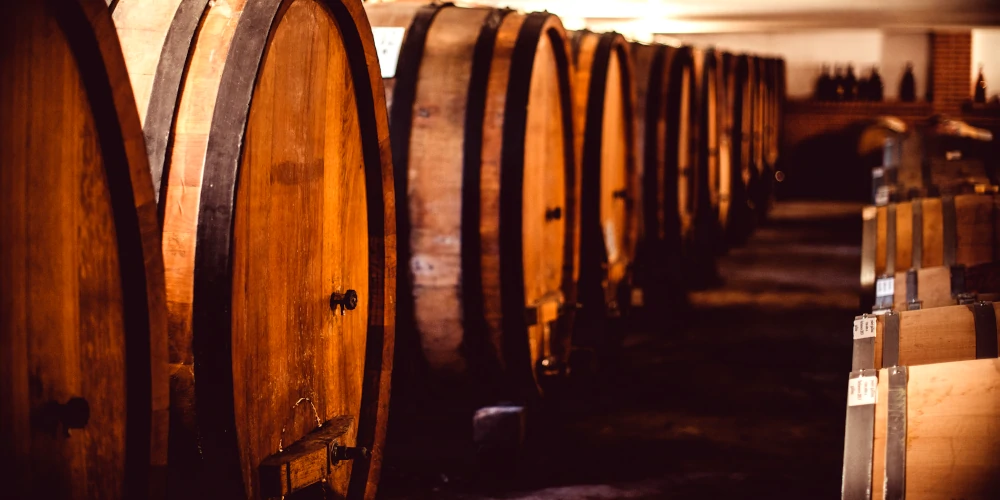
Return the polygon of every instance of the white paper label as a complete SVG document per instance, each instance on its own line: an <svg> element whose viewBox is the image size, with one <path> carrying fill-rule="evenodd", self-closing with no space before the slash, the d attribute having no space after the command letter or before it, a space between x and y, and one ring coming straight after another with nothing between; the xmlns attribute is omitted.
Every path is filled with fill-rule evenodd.
<svg viewBox="0 0 1000 500"><path fill-rule="evenodd" d="M880 206L887 205L889 201L889 186L881 186L876 189L874 204Z"/></svg>
<svg viewBox="0 0 1000 500"><path fill-rule="evenodd" d="M877 318L873 316L865 316L854 321L853 333L853 337L856 341L858 339L871 338L876 336L876 332Z"/></svg>
<svg viewBox="0 0 1000 500"><path fill-rule="evenodd" d="M644 294L641 288L636 287L631 290L631 305L635 307L642 307L644 304Z"/></svg>
<svg viewBox="0 0 1000 500"><path fill-rule="evenodd" d="M895 278L891 277L881 278L876 281L876 298L888 297L892 297L894 294L894 286Z"/></svg>
<svg viewBox="0 0 1000 500"><path fill-rule="evenodd" d="M401 27L373 27L372 30L382 77L385 78L394 78L396 73L397 64L405 32L405 28Z"/></svg>
<svg viewBox="0 0 1000 500"><path fill-rule="evenodd" d="M864 376L856 378L849 379L848 396L848 406L855 406L872 405L877 404L878 382L877 376Z"/></svg>

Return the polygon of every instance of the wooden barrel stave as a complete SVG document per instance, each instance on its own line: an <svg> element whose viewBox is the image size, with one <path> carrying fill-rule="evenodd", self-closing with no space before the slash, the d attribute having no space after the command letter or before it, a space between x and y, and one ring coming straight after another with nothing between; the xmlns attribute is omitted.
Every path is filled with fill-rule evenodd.
<svg viewBox="0 0 1000 500"><path fill-rule="evenodd" d="M106 4L99 0L16 3L4 17L0 65L7 76L0 85L0 155L3 159L1 216L3 220L0 280L4 334L0 338L0 418L6 492L17 498L120 498L127 496L161 497L164 487L168 412L166 320L162 264L154 198L139 121L120 48ZM86 414L61 422L57 408L73 398L85 400Z"/></svg>
<svg viewBox="0 0 1000 500"><path fill-rule="evenodd" d="M126 0L114 9L119 32L135 34L150 26L168 30L160 54L179 53L184 57L130 63L134 81L141 81L155 67L146 116L147 136L154 132L153 107L171 95L157 84L178 82L162 172L161 204L171 317L172 393L177 407L172 417L172 495L264 497L257 469L263 460L339 414L354 418L341 444L367 447L372 456L335 466L325 482L329 490L355 498L374 497L384 437L393 347L395 253L392 178L386 115L372 36L360 2L299 1L180 3L170 24L155 22L158 10ZM358 309L350 312L335 307L333 293L357 292ZM190 26L193 15L196 30L176 36L180 25ZM186 51L169 47L190 39Z"/></svg>
<svg viewBox="0 0 1000 500"><path fill-rule="evenodd" d="M366 7L375 27L405 27L407 33L398 64L402 70L386 83L392 92L393 142L396 149L398 182L406 182L401 231L410 273L400 292L400 310L412 311L404 322L415 329L420 351L432 374L516 397L539 393L539 367L546 358L553 365L564 365L568 347L571 312L565 305L575 301L575 167L571 107L567 106L569 70L565 37L555 17L544 14L523 15L492 9L429 5L416 9L411 5L373 4ZM540 313L547 316L539 324L529 325L523 318ZM558 207L560 216L552 221L544 215Z"/></svg>

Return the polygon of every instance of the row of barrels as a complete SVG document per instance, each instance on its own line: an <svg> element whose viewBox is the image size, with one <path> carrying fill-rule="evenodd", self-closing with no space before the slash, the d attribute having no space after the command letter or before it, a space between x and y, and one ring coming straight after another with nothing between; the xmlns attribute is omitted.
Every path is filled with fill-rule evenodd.
<svg viewBox="0 0 1000 500"><path fill-rule="evenodd" d="M3 21L0 99L2 178L0 390L3 476L13 497L105 498L138 497L269 498L313 488L338 497L373 498L379 478L394 362L417 357L436 375L473 380L503 397L530 400L544 396L547 380L567 377L574 350L600 351L613 329L608 326L638 303L635 290L679 289L714 268L714 256L745 236L766 210L779 144L783 67L779 61L686 48L631 44L618 34L566 33L555 15L494 9L349 0L31 0L17 3ZM374 33L399 41L392 72Z"/></svg>
<svg viewBox="0 0 1000 500"><path fill-rule="evenodd" d="M849 379L844 455L842 499L897 498L993 498L1000 494L1000 441L994 426L1000 415L1000 362L998 350L997 299L1000 288L1000 196L993 194L964 194L917 198L865 208L862 265L863 304L870 312L854 319L852 370Z"/></svg>

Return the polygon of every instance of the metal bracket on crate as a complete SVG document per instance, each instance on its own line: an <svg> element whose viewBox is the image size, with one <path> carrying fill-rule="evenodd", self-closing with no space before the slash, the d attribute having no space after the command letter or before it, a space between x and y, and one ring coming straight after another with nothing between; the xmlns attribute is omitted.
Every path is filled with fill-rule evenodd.
<svg viewBox="0 0 1000 500"><path fill-rule="evenodd" d="M923 204L921 199L916 199L911 202L912 212L911 243L911 267L914 269L920 269L922 266L922 249L923 239L922 226L923 216L922 212Z"/></svg>
<svg viewBox="0 0 1000 500"><path fill-rule="evenodd" d="M875 401L866 401L859 404L852 401L852 395L849 389L845 431L845 437L844 460L842 472L842 500L870 500L872 491L873 451L874 445L875 407ZM874 369L853 371L849 378L849 388L864 379L870 380L876 377L878 372Z"/></svg>
<svg viewBox="0 0 1000 500"><path fill-rule="evenodd" d="M982 301L968 306L973 315L976 340L976 359L990 359L1000 357L998 351L997 328L996 315L992 302L982 302Z"/></svg>
<svg viewBox="0 0 1000 500"><path fill-rule="evenodd" d="M890 204L887 206L886 229L886 273L890 275L895 274L896 264L897 235L896 234L896 218L897 208L896 204Z"/></svg>
<svg viewBox="0 0 1000 500"><path fill-rule="evenodd" d="M908 372L906 366L895 366L888 369L888 385L887 424L884 477L884 499L889 500L905 500L905 493L906 449L907 433L907 416L906 412L907 398L907 380Z"/></svg>
<svg viewBox="0 0 1000 500"><path fill-rule="evenodd" d="M941 196L942 218L942 230L943 250L944 266L951 266L956 264L957 223L956 218L955 201L953 196Z"/></svg>
<svg viewBox="0 0 1000 500"><path fill-rule="evenodd" d="M908 310L916 310L921 308L921 302L919 299L919 278L918 271L912 268L907 271L906 278L906 284L907 288L905 297Z"/></svg>

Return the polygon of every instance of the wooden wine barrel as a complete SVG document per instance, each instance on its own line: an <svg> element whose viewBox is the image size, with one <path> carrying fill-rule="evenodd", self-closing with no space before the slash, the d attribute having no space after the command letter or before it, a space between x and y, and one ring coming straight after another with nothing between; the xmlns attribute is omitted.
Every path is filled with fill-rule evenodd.
<svg viewBox="0 0 1000 500"><path fill-rule="evenodd" d="M997 357L999 331L996 319L996 310L1000 308L1000 303L986 302L977 302L972 304L950 306L927 309L892 312L881 315L868 315L856 317L854 325L855 335L852 370L873 369L898 365L909 366L993 357ZM869 336L859 335L859 330Z"/></svg>
<svg viewBox="0 0 1000 500"><path fill-rule="evenodd" d="M765 218L772 202L773 175L767 162L767 136L768 116L767 110L770 81L766 62L762 57L752 56L750 60L754 81L752 97L752 134L751 147L752 176L749 184L750 198L757 219L761 220Z"/></svg>
<svg viewBox="0 0 1000 500"><path fill-rule="evenodd" d="M725 248L722 236L723 225L728 219L729 204L731 188L731 175L728 153L723 166L722 149L729 144L728 132L723 138L726 127L726 85L719 53L714 50L696 50L694 64L698 89L698 106L697 119L699 124L697 146L698 172L704 174L704 179L699 186L702 199L701 208L705 213L700 244L701 251L722 253Z"/></svg>
<svg viewBox="0 0 1000 500"><path fill-rule="evenodd" d="M629 44L622 35L614 33L597 34L585 30L572 33L575 64L574 86L577 119L581 121L583 144L581 159L580 278L578 295L582 308L577 326L576 344L598 346L598 338L580 339L581 332L599 330L605 319L620 317L631 303L632 266L638 237L639 209L635 202L638 185L634 145L635 127L633 102L634 91ZM616 332L600 332L601 337Z"/></svg>
<svg viewBox="0 0 1000 500"><path fill-rule="evenodd" d="M730 92L732 96L731 115L731 165L733 181L731 185L730 201L725 234L726 240L730 246L743 243L751 233L755 223L750 196L751 181L753 177L753 164L751 159L752 145L752 98L754 86L753 68L747 55L730 57Z"/></svg>
<svg viewBox="0 0 1000 500"><path fill-rule="evenodd" d="M636 146L641 183L639 194L641 210L641 238L637 247L635 285L641 287L647 303L669 302L660 300L661 296L671 296L676 299L683 295L681 252L681 234L676 179L676 173L669 170L668 151L666 147L667 127L666 107L671 63L677 49L666 45L632 43L632 51L636 88L635 112L636 124Z"/></svg>
<svg viewBox="0 0 1000 500"><path fill-rule="evenodd" d="M874 285L877 278L894 276L898 272L911 268L918 269L930 267L961 265L969 266L1000 260L1000 230L998 214L1000 207L1000 196L988 194L969 194L940 198L918 198L908 202L894 203L881 207L866 207L863 214L864 226L861 279L863 287L869 288Z"/></svg>
<svg viewBox="0 0 1000 500"><path fill-rule="evenodd" d="M167 1L120 0L114 14L135 86L151 88L137 94L145 115L146 135L168 134L161 174L161 204L171 343L171 495L186 498L260 498L280 496L316 483L340 497L373 498L378 477L388 404L394 336L395 256L395 205L387 116L373 37L359 0ZM313 453L328 454L333 462L303 460ZM162 122L153 119L167 107L174 114ZM157 162L155 143L151 143L151 164Z"/></svg>
<svg viewBox="0 0 1000 500"><path fill-rule="evenodd" d="M482 370L507 397L534 397L541 394L546 377L565 374L575 301L577 224L575 140L572 101L569 45L559 19L547 13L522 14L485 8L462 8L440 4L426 5L379 3L365 6L376 30L406 30L395 73L388 81L400 222L401 257L408 269L400 295L401 318L416 329L423 355L432 372L456 380Z"/></svg>
<svg viewBox="0 0 1000 500"><path fill-rule="evenodd" d="M962 265L930 267L897 272L893 281L893 289L879 293L877 307L890 305L895 310L902 311L913 308L922 309L940 307L980 300L1000 300L1000 263L991 262L968 266Z"/></svg>
<svg viewBox="0 0 1000 500"><path fill-rule="evenodd" d="M995 423L1000 417L1000 359L976 360L908 367L897 367L852 374L850 387L870 387L877 384L875 397L848 399L842 498L909 498L932 499L969 498L997 498L1000 494L1000 481L996 473L1000 465L1000 442Z"/></svg>
<svg viewBox="0 0 1000 500"><path fill-rule="evenodd" d="M0 279L2 331L0 338L0 451L5 498L160 498L164 489L168 431L167 330L163 268L155 204L140 125L119 44L107 6L102 0L28 0L9 4L0 23L0 67L4 76L0 84Z"/></svg>
<svg viewBox="0 0 1000 500"><path fill-rule="evenodd" d="M697 149L698 133L698 88L694 63L693 49L689 47L681 47L674 53L668 71L666 101L666 159L668 176L666 189L676 190L681 238L686 257L690 255L695 237L695 228L698 209L705 200L703 196L699 198L699 178Z"/></svg>

